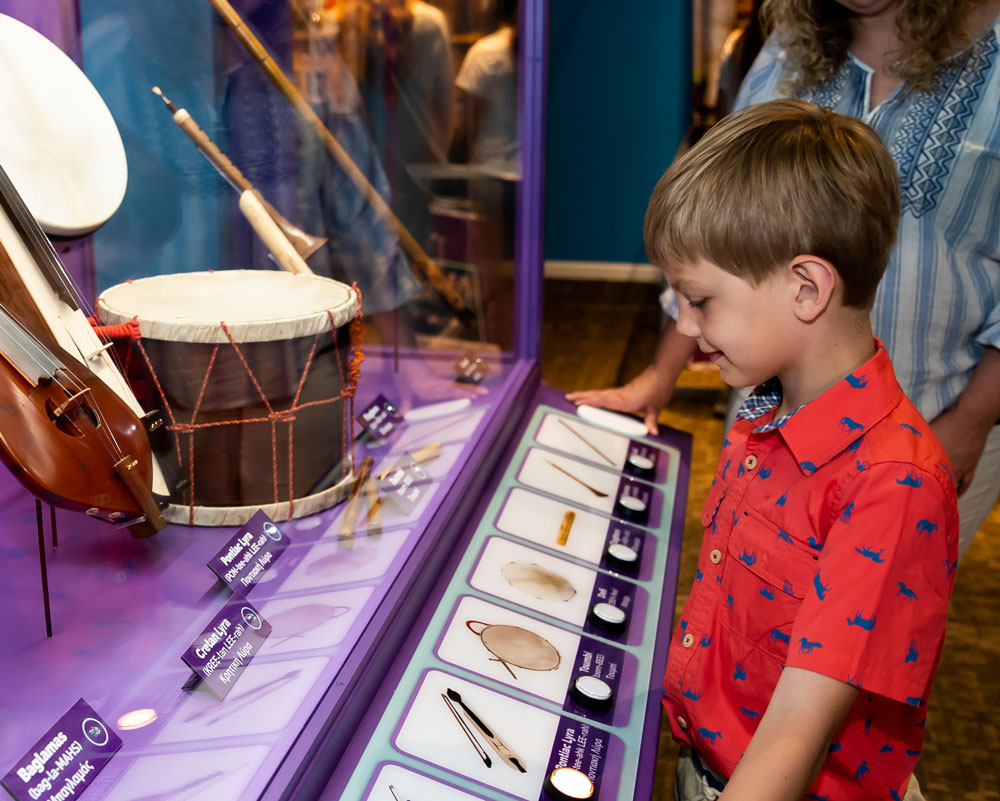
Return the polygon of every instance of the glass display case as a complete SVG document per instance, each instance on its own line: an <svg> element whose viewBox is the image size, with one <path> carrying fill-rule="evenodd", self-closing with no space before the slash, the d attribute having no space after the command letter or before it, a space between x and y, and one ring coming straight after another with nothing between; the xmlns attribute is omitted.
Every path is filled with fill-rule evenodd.
<svg viewBox="0 0 1000 801"><path fill-rule="evenodd" d="M39 406L40 425L59 431L48 441L14 447L15 420L2 420L4 462L1 578L10 598L0 640L0 763L5 787L20 798L182 799L377 798L418 775L412 798L554 798L560 738L583 725L598 756L582 768L595 798L631 798L651 781L659 706L655 685L664 663L683 519L690 440L678 431L651 439L622 418L584 420L538 380L546 3L542 0L184 0L169 4L118 0L14 0L1 19L0 85L18 132L1 145L3 309L15 320L2 342L11 380L64 393ZM490 719L537 721L534 744L485 740L516 775L497 782L450 758L461 742L483 740L483 723L458 699ZM549 643L563 669L528 664L496 635L527 630L533 643ZM97 441L92 462L69 457L60 442ZM59 467L50 485L28 480L43 463ZM109 437L114 407L132 439ZM555 673L529 688L518 680L525 670ZM468 650L495 655L486 666L466 661ZM417 712L438 695L428 727ZM23 352L49 354L25 367Z"/></svg>

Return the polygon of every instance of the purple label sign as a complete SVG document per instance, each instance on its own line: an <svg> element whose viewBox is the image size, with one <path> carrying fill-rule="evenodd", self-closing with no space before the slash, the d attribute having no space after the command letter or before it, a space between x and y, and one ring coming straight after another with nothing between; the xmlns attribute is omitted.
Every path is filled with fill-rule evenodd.
<svg viewBox="0 0 1000 801"><path fill-rule="evenodd" d="M271 625L264 620L245 597L233 596L181 658L199 678L203 680L220 700L224 698L271 632Z"/></svg>
<svg viewBox="0 0 1000 801"><path fill-rule="evenodd" d="M3 779L3 786L19 801L50 801L68 799L82 793L122 745L122 741L84 700L80 698L32 747L19 762Z"/></svg>
<svg viewBox="0 0 1000 801"><path fill-rule="evenodd" d="M606 765L608 750L612 737L610 733L584 722L561 717L546 771L546 777L552 777L555 770L559 768L571 768L586 775L593 784L592 798L599 798L601 781ZM548 778L543 785L539 801L553 801L564 797L550 791Z"/></svg>
<svg viewBox="0 0 1000 801"><path fill-rule="evenodd" d="M588 633L610 638L624 640L628 631L631 619L636 612L636 598L637 586L612 576L598 573L590 601L590 609L583 629Z"/></svg>
<svg viewBox="0 0 1000 801"><path fill-rule="evenodd" d="M403 418L398 411L397 407L380 394L377 398L362 411L356 418L364 430L369 433L370 437L375 440L384 440L403 423Z"/></svg>
<svg viewBox="0 0 1000 801"><path fill-rule="evenodd" d="M238 594L245 594L264 574L289 545L289 538L263 511L258 511L223 547L208 563L209 568L228 586Z"/></svg>
<svg viewBox="0 0 1000 801"><path fill-rule="evenodd" d="M411 515L419 502L429 488L429 476L422 466L407 452L390 470L378 487L397 505L406 516Z"/></svg>
<svg viewBox="0 0 1000 801"><path fill-rule="evenodd" d="M453 365L457 375L456 380L460 382L475 384L481 383L490 372L490 368L483 358L472 352L467 352L457 359Z"/></svg>

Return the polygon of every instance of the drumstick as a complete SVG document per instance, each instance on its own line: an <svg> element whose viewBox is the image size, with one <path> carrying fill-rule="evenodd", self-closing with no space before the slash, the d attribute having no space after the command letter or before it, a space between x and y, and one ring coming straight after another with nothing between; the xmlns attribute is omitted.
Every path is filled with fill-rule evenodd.
<svg viewBox="0 0 1000 801"><path fill-rule="evenodd" d="M298 274L313 274L295 246L289 241L288 232L293 231L304 237L306 236L294 226L267 202L231 161L211 140L197 124L186 109L180 109L165 96L158 86L154 86L151 91L162 99L168 110L172 112L174 121L191 139L202 153L223 177L240 195L239 208L265 244L277 263L287 271ZM326 241L322 240L313 250Z"/></svg>
<svg viewBox="0 0 1000 801"><path fill-rule="evenodd" d="M567 544L569 533L575 519L575 512L571 510L567 510L564 515L557 536L557 545L564 546Z"/></svg>
<svg viewBox="0 0 1000 801"><path fill-rule="evenodd" d="M608 497L608 493L599 490L591 486L559 465L547 459L545 461L551 466L563 473L565 475L577 482L593 493L596 497Z"/></svg>
<svg viewBox="0 0 1000 801"><path fill-rule="evenodd" d="M442 444L434 442L422 447L411 454L411 458L417 463L422 464L433 460L439 457L442 452ZM393 468L389 467L380 472L376 477L379 482L384 481Z"/></svg>
<svg viewBox="0 0 1000 801"><path fill-rule="evenodd" d="M567 421L562 418L558 418L559 422L566 428L611 465L615 467L615 464L608 456L573 427L569 425Z"/></svg>
<svg viewBox="0 0 1000 801"><path fill-rule="evenodd" d="M408 231L374 187L325 125L310 105L246 25L228 0L208 0L279 90L303 118L308 122L340 167L371 206L377 217L390 224L396 232L400 243L416 267L456 313L469 315L470 311L453 286Z"/></svg>
<svg viewBox="0 0 1000 801"><path fill-rule="evenodd" d="M374 461L372 457L366 456L361 462L357 473L349 493L339 531L339 539L345 539L352 538L358 521L363 497L362 489L369 478Z"/></svg>

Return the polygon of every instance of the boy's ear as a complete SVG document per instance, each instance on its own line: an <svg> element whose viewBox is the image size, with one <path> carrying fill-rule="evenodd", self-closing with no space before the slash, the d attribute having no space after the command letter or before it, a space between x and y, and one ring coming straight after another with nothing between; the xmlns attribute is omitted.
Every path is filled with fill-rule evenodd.
<svg viewBox="0 0 1000 801"><path fill-rule="evenodd" d="M787 274L792 292L793 313L802 322L813 322L826 310L830 303L837 285L838 273L830 262L820 257L806 254L797 256L788 263Z"/></svg>

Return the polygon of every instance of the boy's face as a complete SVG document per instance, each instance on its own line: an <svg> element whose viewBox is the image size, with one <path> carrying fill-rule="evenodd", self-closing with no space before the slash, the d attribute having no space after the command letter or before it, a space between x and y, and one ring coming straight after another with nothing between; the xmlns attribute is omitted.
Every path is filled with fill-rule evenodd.
<svg viewBox="0 0 1000 801"><path fill-rule="evenodd" d="M722 379L731 386L740 387L755 385L783 372L794 354L795 332L789 299L789 288L780 271L757 286L703 259L695 263L672 266L665 271L666 277L679 296L678 332L697 339L699 347L720 369Z"/></svg>

